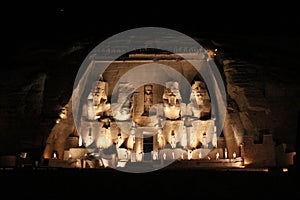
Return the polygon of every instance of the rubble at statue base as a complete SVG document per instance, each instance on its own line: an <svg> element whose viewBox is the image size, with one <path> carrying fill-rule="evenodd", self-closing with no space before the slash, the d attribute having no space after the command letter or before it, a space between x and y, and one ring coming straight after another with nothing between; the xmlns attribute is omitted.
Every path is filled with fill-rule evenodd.
<svg viewBox="0 0 300 200"><path fill-rule="evenodd" d="M188 101L184 102L179 82L173 81L166 81L165 85L149 84L141 86L132 93L131 83L122 82L119 86L116 101L110 101L115 77L109 73L116 73L112 66L107 74L101 75L87 96L81 110L80 126L75 128L72 112L72 99L64 108L64 115L53 128L48 138L43 155L43 164L52 167L81 168L122 168L147 163L155 169L170 163L171 166L205 168L231 168L235 167L242 168L249 166L264 166L271 167L275 165L275 151L272 135L268 134L264 135L261 143L257 145L251 135L243 135L235 132L231 135L222 133L235 122L225 119L225 125L221 135L217 134L216 118L212 114L212 108L209 92L204 81L200 79L190 78L191 91L189 93ZM116 65L126 65L126 60L121 63L116 62ZM291 159L293 155L285 155L285 159ZM132 61L128 64L134 65ZM122 67L118 68L120 72Z"/></svg>

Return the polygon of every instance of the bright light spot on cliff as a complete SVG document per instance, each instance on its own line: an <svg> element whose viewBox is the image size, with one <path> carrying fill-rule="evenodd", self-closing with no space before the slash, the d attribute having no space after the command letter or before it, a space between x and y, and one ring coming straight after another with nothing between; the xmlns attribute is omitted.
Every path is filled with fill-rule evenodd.
<svg viewBox="0 0 300 200"><path fill-rule="evenodd" d="M244 165L248 165L252 164L253 161L251 159L247 158L245 158L244 163Z"/></svg>
<svg viewBox="0 0 300 200"><path fill-rule="evenodd" d="M233 152L233 157L235 160L236 156L236 152Z"/></svg>
<svg viewBox="0 0 300 200"><path fill-rule="evenodd" d="M283 168L282 171L284 172L288 172L288 168Z"/></svg>
<svg viewBox="0 0 300 200"><path fill-rule="evenodd" d="M79 144L77 145L82 146L83 142L81 134L79 137Z"/></svg>
<svg viewBox="0 0 300 200"><path fill-rule="evenodd" d="M22 152L20 156L22 158L26 158L27 156L27 152Z"/></svg>
<svg viewBox="0 0 300 200"><path fill-rule="evenodd" d="M217 54L216 55L217 49L211 50L212 49L207 49L207 51L209 55L210 58L214 58Z"/></svg>
<svg viewBox="0 0 300 200"><path fill-rule="evenodd" d="M53 154L53 159L57 159L57 156L55 152Z"/></svg>
<svg viewBox="0 0 300 200"><path fill-rule="evenodd" d="M67 117L67 112L66 108L62 108L62 109L59 114L59 117L62 119L66 119Z"/></svg>

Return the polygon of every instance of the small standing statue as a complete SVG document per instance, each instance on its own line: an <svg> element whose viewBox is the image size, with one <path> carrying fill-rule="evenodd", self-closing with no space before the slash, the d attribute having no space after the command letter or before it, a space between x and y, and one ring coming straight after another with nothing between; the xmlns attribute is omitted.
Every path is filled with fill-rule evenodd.
<svg viewBox="0 0 300 200"><path fill-rule="evenodd" d="M150 109L153 104L153 99L152 86L150 85L146 85L144 88L144 111L143 115L149 115Z"/></svg>

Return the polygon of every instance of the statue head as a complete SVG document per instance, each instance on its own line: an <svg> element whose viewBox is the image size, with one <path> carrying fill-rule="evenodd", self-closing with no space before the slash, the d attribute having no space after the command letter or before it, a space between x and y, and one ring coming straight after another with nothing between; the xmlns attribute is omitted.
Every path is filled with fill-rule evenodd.
<svg viewBox="0 0 300 200"><path fill-rule="evenodd" d="M152 86L150 85L145 85L144 90L145 90L145 94L151 94L152 92Z"/></svg>
<svg viewBox="0 0 300 200"><path fill-rule="evenodd" d="M201 90L205 87L203 82L199 81L195 81L195 82L192 86L192 92L191 90L190 100L193 102L197 103L197 105L199 105L203 104L204 96L203 92Z"/></svg>
<svg viewBox="0 0 300 200"><path fill-rule="evenodd" d="M176 95L173 93L171 93L168 97L168 103L171 107L172 106L176 105L177 101Z"/></svg>
<svg viewBox="0 0 300 200"><path fill-rule="evenodd" d="M166 88L164 92L163 98L166 99L168 99L168 96L172 95L176 95L175 96L177 100L181 100L181 96L179 88L179 86L178 82L177 82L169 81L171 82L166 82Z"/></svg>
<svg viewBox="0 0 300 200"><path fill-rule="evenodd" d="M101 104L106 103L107 99L107 83L102 81L98 81L94 91L93 94L94 92L94 97L93 102L94 100L94 105L98 105Z"/></svg>

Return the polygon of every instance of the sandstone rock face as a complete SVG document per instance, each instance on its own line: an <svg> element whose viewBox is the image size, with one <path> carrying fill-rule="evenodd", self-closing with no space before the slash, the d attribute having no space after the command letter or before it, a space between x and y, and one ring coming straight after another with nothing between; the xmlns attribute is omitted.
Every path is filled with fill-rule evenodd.
<svg viewBox="0 0 300 200"><path fill-rule="evenodd" d="M39 73L32 76L27 80L15 80L20 77L6 77L2 83L3 87L1 87L0 100L1 98L1 122L0 127L1 133L1 137L8 138L8 140L1 140L1 151L5 151L7 149L13 152L22 143L19 141L24 141L26 147L26 142L31 143L33 138L31 137L36 135L42 117L42 113L44 105L45 86L47 75L44 73Z"/></svg>
<svg viewBox="0 0 300 200"><path fill-rule="evenodd" d="M225 60L223 61L225 77L226 75L227 91L229 96L237 105L237 110L233 110L233 114L237 112L240 119L241 123L232 129L238 129L244 131L245 134L254 135L258 141L259 133L263 131L268 131L272 132L273 128L270 121L271 117L271 112L270 107L264 95L265 93L265 80L261 77L261 73L259 68L250 64L239 61L231 60ZM230 115L231 121L237 122L239 121L231 112Z"/></svg>
<svg viewBox="0 0 300 200"><path fill-rule="evenodd" d="M245 37L241 37L243 43L239 44L237 38L229 39L233 42L227 43L217 43L220 49L216 59L223 67L229 101L229 105L228 109L230 118L235 118L234 122L237 123L241 122L241 124L236 124L232 129L238 129L246 135L254 135L254 142L260 142L263 134L272 133L277 146L279 143L289 143L295 145L297 132L297 115L299 108L299 89L295 86L300 84L296 77L294 64L296 63L295 47L288 42L295 40L296 42L298 38L294 38L289 41L283 37L273 37L267 38L263 36L257 36L257 38ZM240 120L236 120L237 116L239 116Z"/></svg>

